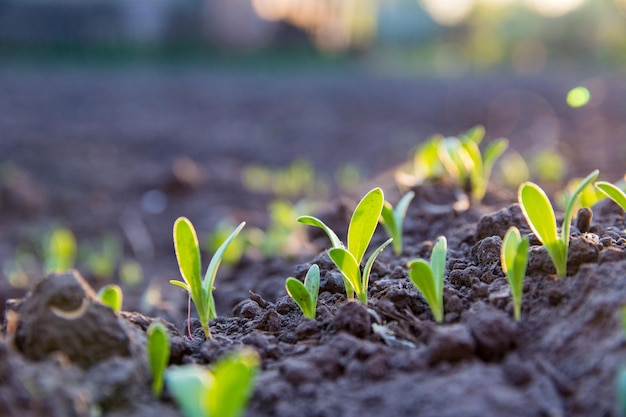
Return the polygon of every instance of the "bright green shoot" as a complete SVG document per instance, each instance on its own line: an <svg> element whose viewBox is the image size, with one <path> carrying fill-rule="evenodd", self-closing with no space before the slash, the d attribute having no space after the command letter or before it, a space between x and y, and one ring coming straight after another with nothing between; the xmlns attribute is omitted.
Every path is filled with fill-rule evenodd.
<svg viewBox="0 0 626 417"><path fill-rule="evenodd" d="M567 273L567 259L570 236L570 230L574 207L579 196L584 188L595 180L599 173L596 169L584 179L569 197L565 209L561 233L559 237L557 230L556 217L549 199L543 190L537 185L531 182L526 182L520 185L518 192L518 200L525 218L532 231L546 248L554 264L558 277L565 277Z"/></svg>
<svg viewBox="0 0 626 417"><path fill-rule="evenodd" d="M146 346L149 365L152 375L152 387L153 395L158 398L161 396L163 390L165 370L169 362L170 354L170 344L169 335L165 326L159 322L152 322L147 330L147 346Z"/></svg>
<svg viewBox="0 0 626 417"><path fill-rule="evenodd" d="M376 188L366 194L356 207L349 224L346 248L336 234L320 220L311 216L302 216L298 218L298 222L318 227L325 231L331 241L332 247L329 251L329 255L333 261L342 272L348 298L354 298L355 291L359 292L361 301L366 302L367 296L367 288L369 277L369 271L366 264L364 271L367 275L361 274L360 265L366 250L369 245L380 218L384 202L384 195L382 189ZM391 239L375 251L376 256L390 243ZM371 262L370 269L373 264L374 259L367 259Z"/></svg>
<svg viewBox="0 0 626 417"><path fill-rule="evenodd" d="M514 303L514 317L517 322L521 317L521 306L523 290L523 285L527 267L529 246L529 239L526 235L522 238L519 231L515 226L511 226L505 235L501 249L501 260L502 268L505 273L511 289L512 298Z"/></svg>
<svg viewBox="0 0 626 417"><path fill-rule="evenodd" d="M610 198L617 204L626 212L626 193L621 189L613 184L607 182L601 181L595 183L595 186L603 193Z"/></svg>
<svg viewBox="0 0 626 417"><path fill-rule="evenodd" d="M213 295L214 285L217 272L225 252L229 245L244 227L246 222L241 223L220 246L214 255L207 269L204 279L201 278L201 260L197 235L192 223L186 217L179 217L174 224L173 233L175 250L181 274L184 281L173 280L169 282L186 290L194 304L206 338L211 338L209 321L217 317Z"/></svg>
<svg viewBox="0 0 626 417"><path fill-rule="evenodd" d="M479 203L483 198L486 192L489 179L495 162L504 152L508 146L508 140L503 138L492 141L485 149L483 154L478 147L484 137L485 131L483 126L476 126L460 137L449 137L442 140L439 149L439 156L443 165L451 176L456 179L460 186L465 187L469 182L471 198L474 203Z"/></svg>
<svg viewBox="0 0 626 417"><path fill-rule="evenodd" d="M244 350L221 359L215 365L212 371L207 370L197 365L185 365L168 369L166 373L166 379L167 385L182 413L186 417L237 417L242 416L253 391L255 380L259 365L259 358L255 351L244 348Z"/></svg>
<svg viewBox="0 0 626 417"><path fill-rule="evenodd" d="M122 307L123 301L123 292L119 285L111 284L103 287L99 290L97 294L102 303L106 305L112 309L116 313L120 311Z"/></svg>
<svg viewBox="0 0 626 417"><path fill-rule="evenodd" d="M409 271L409 277L413 283L424 296L429 306L436 321L442 323L444 318L443 299L444 276L445 272L447 248L447 239L441 235L438 239L431 253L430 263L423 259L417 259L413 260L408 263Z"/></svg>
<svg viewBox="0 0 626 417"><path fill-rule="evenodd" d="M391 238L393 238L393 248L396 255L401 255L403 248L403 225L405 216L410 203L416 194L410 190L399 201L395 208L388 202L385 202L381 213L384 227Z"/></svg>
<svg viewBox="0 0 626 417"><path fill-rule="evenodd" d="M44 269L46 273L55 272L63 272L74 267L77 249L76 238L70 229L64 228L58 228L53 230L44 249Z"/></svg>
<svg viewBox="0 0 626 417"><path fill-rule="evenodd" d="M304 283L293 277L286 278L286 290L289 295L298 305L301 309L304 316L311 319L315 319L317 300L319 292L320 282L320 272L319 267L314 263L309 269L306 275Z"/></svg>

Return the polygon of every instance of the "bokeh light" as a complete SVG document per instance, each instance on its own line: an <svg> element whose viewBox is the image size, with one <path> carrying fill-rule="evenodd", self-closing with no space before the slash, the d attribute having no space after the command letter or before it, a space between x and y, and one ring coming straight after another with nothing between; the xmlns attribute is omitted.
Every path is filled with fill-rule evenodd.
<svg viewBox="0 0 626 417"><path fill-rule="evenodd" d="M575 108L582 107L589 103L591 96L590 91L586 88L581 86L577 86L569 91L566 98L567 103L570 107Z"/></svg>

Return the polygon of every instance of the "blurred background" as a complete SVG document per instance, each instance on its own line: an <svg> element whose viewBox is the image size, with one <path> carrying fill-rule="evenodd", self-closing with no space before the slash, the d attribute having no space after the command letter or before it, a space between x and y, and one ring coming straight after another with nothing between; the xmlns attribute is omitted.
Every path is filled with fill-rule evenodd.
<svg viewBox="0 0 626 417"><path fill-rule="evenodd" d="M239 259L274 264L269 280L253 288L269 298L279 293L296 260L308 259L321 249L308 246L294 218L311 213L339 196L359 197L369 184L383 185L392 202L399 194L393 179L399 167L411 176L417 148L434 134L457 135L478 124L486 127L485 144L500 136L509 138L509 148L494 171L494 181L512 190L524 179L534 179L552 191L563 189L568 182L599 167L602 179L616 182L624 176L626 157L626 0L0 0L0 300L23 294L62 248L72 256L63 265L75 265L96 288L111 282L123 285L131 300L125 307L148 312L167 310L165 299L185 300L178 291L160 291L178 274L170 229L177 216L187 215L198 228L206 264L219 239L241 221L248 221L244 250L232 256L231 272L218 287L224 315L251 287L236 278L249 272Z"/></svg>

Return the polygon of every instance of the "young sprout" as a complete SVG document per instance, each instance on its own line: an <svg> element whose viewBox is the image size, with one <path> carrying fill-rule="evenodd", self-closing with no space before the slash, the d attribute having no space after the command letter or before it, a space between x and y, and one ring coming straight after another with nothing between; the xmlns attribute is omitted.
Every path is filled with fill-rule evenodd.
<svg viewBox="0 0 626 417"><path fill-rule="evenodd" d="M436 321L440 323L444 320L443 297L444 276L446 263L447 241L445 237L441 235L438 239L431 253L430 263L423 259L417 259L413 260L408 263L409 271L409 277L413 283L425 297Z"/></svg>
<svg viewBox="0 0 626 417"><path fill-rule="evenodd" d="M434 135L418 146L414 153L407 171L400 169L395 172L395 179L399 186L403 188L411 188L423 183L425 179L440 177L444 170L438 155L438 149L442 140L445 139L440 135Z"/></svg>
<svg viewBox="0 0 626 417"><path fill-rule="evenodd" d="M259 358L255 351L244 348L244 350L221 359L216 364L211 372L197 365L185 365L178 367L169 368L166 373L166 381L168 388L185 417L238 417L243 415L254 387L254 383L259 365Z"/></svg>
<svg viewBox="0 0 626 417"><path fill-rule="evenodd" d="M298 305L301 309L304 316L311 319L315 319L317 301L320 283L320 272L319 267L314 263L309 269L304 280L304 284L296 278L292 277L287 278L286 283L286 290L289 295Z"/></svg>
<svg viewBox="0 0 626 417"><path fill-rule="evenodd" d="M485 131L483 126L476 126L460 137L447 137L441 143L439 149L439 156L444 166L451 176L456 179L461 187L469 186L471 198L474 203L479 203L483 198L486 192L489 179L495 162L504 152L508 146L508 140L503 138L495 140L488 145L482 154L478 146L484 137Z"/></svg>
<svg viewBox="0 0 626 417"><path fill-rule="evenodd" d="M55 272L63 272L73 267L75 262L76 254L76 240L74 235L70 229L64 228L58 228L53 230L44 249L44 269L46 273Z"/></svg>
<svg viewBox="0 0 626 417"><path fill-rule="evenodd" d="M558 234L555 214L549 199L543 190L537 185L531 182L526 182L520 185L518 192L518 200L523 214L532 231L546 248L555 266L558 277L565 277L567 273L567 259L570 236L570 229L574 206L582 190L597 178L599 171L595 170L584 179L569 197L564 214L561 235Z"/></svg>
<svg viewBox="0 0 626 417"><path fill-rule="evenodd" d="M168 333L166 327L160 322L152 322L147 330L147 352L148 360L152 376L152 388L153 394L156 398L160 397L163 390L165 370L169 362L170 354L170 342Z"/></svg>
<svg viewBox="0 0 626 417"><path fill-rule="evenodd" d="M171 280L170 283L186 290L194 304L206 338L211 338L209 326L209 321L217 316L213 296L214 284L217 272L225 252L229 245L244 227L246 222L241 223L220 246L214 255L207 269L204 279L201 279L201 260L197 235L192 223L186 217L180 217L175 221L173 232L175 251L183 281Z"/></svg>
<svg viewBox="0 0 626 417"><path fill-rule="evenodd" d="M595 186L603 193L610 198L617 204L626 212L626 193L621 189L613 184L607 182L601 181L595 183Z"/></svg>
<svg viewBox="0 0 626 417"><path fill-rule="evenodd" d="M521 317L521 306L523 290L523 284L527 268L529 244L529 239L526 235L522 238L519 231L515 226L511 226L505 234L501 249L501 265L509 283L514 304L514 317L517 322Z"/></svg>
<svg viewBox="0 0 626 417"><path fill-rule="evenodd" d="M412 191L408 191L400 200L395 208L388 202L385 202L381 214L383 222L382 223L388 234L393 240L393 248L396 255L401 255L403 248L403 235L402 237L404 219L409 205L416 194Z"/></svg>
<svg viewBox="0 0 626 417"><path fill-rule="evenodd" d="M106 305L112 309L115 313L121 311L123 300L123 294L122 290L119 286L114 284L110 284L103 287L99 290L97 294L102 303Z"/></svg>
<svg viewBox="0 0 626 417"><path fill-rule="evenodd" d="M298 218L298 222L318 227L325 231L330 239L333 246L329 251L329 256L342 272L348 298L353 299L355 292L362 302L367 303L367 290L371 268L376 257L393 240L390 239L377 248L367 261L366 266L361 274L360 265L366 250L369 245L380 218L384 202L384 195L382 189L376 188L366 194L361 200L353 213L348 230L347 249L342 243L335 233L319 219L311 216L302 216Z"/></svg>

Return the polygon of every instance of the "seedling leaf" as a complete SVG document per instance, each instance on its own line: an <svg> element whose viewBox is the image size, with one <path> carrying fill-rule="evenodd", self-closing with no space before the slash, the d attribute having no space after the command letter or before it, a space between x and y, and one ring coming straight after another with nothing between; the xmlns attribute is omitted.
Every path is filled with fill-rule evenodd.
<svg viewBox="0 0 626 417"><path fill-rule="evenodd" d="M286 281L286 289L289 295L298 305L301 309L304 316L315 320L315 318L317 299L319 293L320 273L318 265L313 264L309 269L305 278L304 284L297 279L290 276Z"/></svg>
<svg viewBox="0 0 626 417"><path fill-rule="evenodd" d="M209 319L213 319L216 317L215 304L213 300L212 291L214 288L214 284L218 268L227 249L230 244L243 228L246 223L242 221L238 226L220 246L213 256L207 269L203 283L202 289L205 296L208 294L210 298L209 307Z"/></svg>
<svg viewBox="0 0 626 417"><path fill-rule="evenodd" d="M515 226L511 226L505 235L501 250L501 260L502 268L506 276L509 283L514 304L514 317L518 322L521 317L521 306L523 290L523 286L527 265L528 258L529 240L527 236L521 237L519 231Z"/></svg>
<svg viewBox="0 0 626 417"><path fill-rule="evenodd" d="M441 322L443 319L443 315L439 308L438 295L434 277L430 266L424 259L419 259L409 263L409 276L414 285L415 285L424 296L430 307L434 317L437 322Z"/></svg>
<svg viewBox="0 0 626 417"><path fill-rule="evenodd" d="M244 349L236 354L230 355L225 358L220 359L213 370L215 380L213 385L207 396L208 416L231 417L237 417L242 415L246 407L254 387L254 383L259 363L259 358L254 350Z"/></svg>
<svg viewBox="0 0 626 417"><path fill-rule="evenodd" d="M330 258L341 272L344 278L344 283L347 289L350 288L355 291L360 300L362 298L361 289L361 277L360 266L353 254L344 248L331 248L328 252Z"/></svg>
<svg viewBox="0 0 626 417"><path fill-rule="evenodd" d="M170 345L169 336L165 327L161 322L152 322L148 328L147 333L147 350L149 363L152 374L152 390L155 397L160 397L163 389L164 377L164 373L169 361L170 353Z"/></svg>
<svg viewBox="0 0 626 417"><path fill-rule="evenodd" d="M443 293L443 278L445 274L446 259L447 247L447 242L446 238L442 236L437 241L432 251L431 255L430 266L432 270L432 273L435 279L435 287L437 291L438 297L441 297Z"/></svg>
<svg viewBox="0 0 626 417"><path fill-rule="evenodd" d="M403 196L397 204L395 210L389 202L384 203L381 214L384 226L388 234L393 240L394 252L398 255L402 253L403 243L403 225L407 210L411 202L415 195L414 191L409 191Z"/></svg>
<svg viewBox="0 0 626 417"><path fill-rule="evenodd" d="M365 195L356 207L351 219L348 231L347 246L348 250L354 257L359 265L375 231L384 203L384 197L382 189L376 188Z"/></svg>
<svg viewBox="0 0 626 417"><path fill-rule="evenodd" d="M390 238L382 244L369 256L363 271L361 284L362 288L365 293L365 296L367 296L367 291L369 283L369 278L373 264L378 255L393 241L393 238ZM365 297L365 303L368 301Z"/></svg>
<svg viewBox="0 0 626 417"><path fill-rule="evenodd" d="M298 222L309 225L321 228L328 236L331 242L332 246L336 248L339 247L343 247L343 243L341 241L333 231L324 223L318 219L312 216L301 216L297 218Z"/></svg>
<svg viewBox="0 0 626 417"><path fill-rule="evenodd" d="M101 301L110 308L117 313L121 310L123 301L123 292L119 285L112 284L103 287L99 290L97 294Z"/></svg>
<svg viewBox="0 0 626 417"><path fill-rule="evenodd" d="M209 416L206 403L206 392L211 389L215 382L215 377L208 371L196 365L186 365L178 367L173 367L167 370L166 377L167 386L178 406L185 417L205 417Z"/></svg>
<svg viewBox="0 0 626 417"><path fill-rule="evenodd" d="M596 187L610 198L617 204L626 212L626 193L616 186L608 182L601 181L594 183Z"/></svg>
<svg viewBox="0 0 626 417"><path fill-rule="evenodd" d="M551 204L546 194L540 187L533 183L529 182L525 182L520 186L519 193L519 199L521 208L524 215L528 220L528 224L533 232L545 247L556 244L558 238L555 215Z"/></svg>
<svg viewBox="0 0 626 417"><path fill-rule="evenodd" d="M174 240L175 250L178 261L180 272L188 287L193 290L195 288L200 289L202 285L200 279L201 274L200 255L198 240L195 230L191 222L186 217L180 217L175 221L174 228Z"/></svg>

